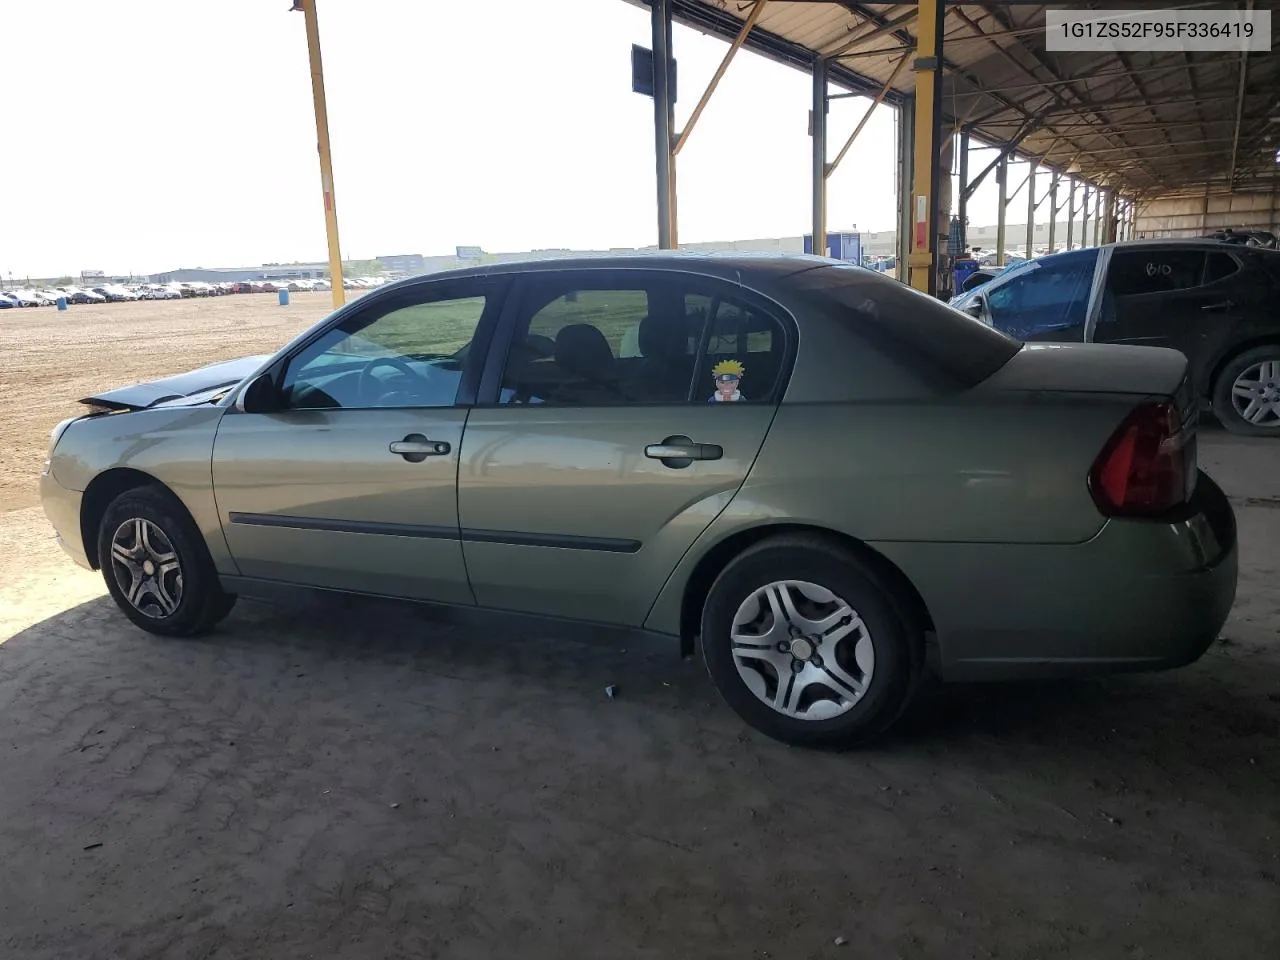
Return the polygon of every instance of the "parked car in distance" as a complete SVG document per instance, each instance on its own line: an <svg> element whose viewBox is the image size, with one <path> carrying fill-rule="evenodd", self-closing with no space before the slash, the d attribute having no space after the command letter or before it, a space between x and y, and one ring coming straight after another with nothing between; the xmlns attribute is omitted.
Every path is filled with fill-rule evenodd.
<svg viewBox="0 0 1280 960"><path fill-rule="evenodd" d="M712 682L742 719L771 736L797 744L847 744L876 736L902 712L926 667L948 680L1033 678L1174 667L1197 659L1216 637L1234 598L1238 555L1233 512L1224 494L1196 465L1197 402L1178 351L1120 346L1023 344L879 273L817 257L665 254L506 264L408 279L354 299L277 352L85 398L88 414L55 427L42 483L42 504L69 555L99 570L123 615L153 634L191 635L208 630L228 613L236 597L287 588L333 590L572 619L666 635L684 651L699 641ZM620 357L625 331L638 322L639 357Z"/></svg>
<svg viewBox="0 0 1280 960"><path fill-rule="evenodd" d="M0 292L0 309L18 308L20 305L17 299L3 292Z"/></svg>
<svg viewBox="0 0 1280 960"><path fill-rule="evenodd" d="M49 305L53 302L35 290L28 288L24 288L10 292L17 301L20 307L36 307Z"/></svg>
<svg viewBox="0 0 1280 960"><path fill-rule="evenodd" d="M986 285L952 299L952 305L1010 335L1029 341L1113 343L1175 348L1187 356L1194 382L1204 402L1227 429L1245 435L1280 437L1280 316L1275 305L1280 297L1280 251L1201 240L1138 240L1045 257L1010 271Z"/></svg>
<svg viewBox="0 0 1280 960"><path fill-rule="evenodd" d="M1268 231L1253 230L1245 231L1224 230L1207 234L1205 238L1233 244L1261 247L1271 249L1275 249L1277 245L1276 235Z"/></svg>
<svg viewBox="0 0 1280 960"><path fill-rule="evenodd" d="M68 303L83 304L81 305L105 302L105 298L97 293L71 286L60 288Z"/></svg>

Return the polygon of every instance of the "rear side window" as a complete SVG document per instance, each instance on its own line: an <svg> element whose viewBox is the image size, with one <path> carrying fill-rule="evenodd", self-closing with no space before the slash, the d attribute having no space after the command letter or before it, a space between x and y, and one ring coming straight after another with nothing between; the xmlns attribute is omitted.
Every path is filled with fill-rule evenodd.
<svg viewBox="0 0 1280 960"><path fill-rule="evenodd" d="M1200 286L1203 282L1206 260L1205 251L1196 249L1166 249L1154 247L1148 249L1118 250L1113 253L1108 272L1108 285L1110 292L1116 296L1132 296L1173 292ZM1227 254L1214 254L1231 260Z"/></svg>
<svg viewBox="0 0 1280 960"><path fill-rule="evenodd" d="M955 388L966 389L980 383L1004 365L1021 348L1021 343L909 286L855 266L833 265L801 272L790 279L800 291L818 296L835 314L848 316L857 326L857 332L897 364L926 378L943 378Z"/></svg>
<svg viewBox="0 0 1280 960"><path fill-rule="evenodd" d="M1240 266L1235 258L1226 253L1212 252L1208 256L1205 274L1205 284L1228 278L1240 270Z"/></svg>
<svg viewBox="0 0 1280 960"><path fill-rule="evenodd" d="M788 346L785 328L776 316L738 288L693 275L642 271L585 271L543 274L529 280L501 383L499 403L592 406L739 401L771 404L780 392Z"/></svg>

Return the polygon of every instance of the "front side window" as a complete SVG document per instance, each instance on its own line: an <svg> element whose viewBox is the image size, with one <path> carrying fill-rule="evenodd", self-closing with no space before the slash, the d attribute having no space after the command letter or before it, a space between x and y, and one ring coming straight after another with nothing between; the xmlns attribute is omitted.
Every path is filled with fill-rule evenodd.
<svg viewBox="0 0 1280 960"><path fill-rule="evenodd" d="M281 385L286 407L293 409L345 409L443 407L454 405L471 352L469 348L490 301L485 292L467 296L443 296L388 303L385 307L357 313L310 344L289 362Z"/></svg>
<svg viewBox="0 0 1280 960"><path fill-rule="evenodd" d="M987 292L986 297L987 308L995 328L1019 339L1050 335L1056 331L1084 326L1097 257L1097 250L1085 250L1036 262Z"/></svg>
<svg viewBox="0 0 1280 960"><path fill-rule="evenodd" d="M732 288L692 275L617 272L601 275L583 274L551 274L531 280L522 301L522 312L504 369L500 399L503 404L614 405L741 401L771 402L776 394L787 342L780 322Z"/></svg>

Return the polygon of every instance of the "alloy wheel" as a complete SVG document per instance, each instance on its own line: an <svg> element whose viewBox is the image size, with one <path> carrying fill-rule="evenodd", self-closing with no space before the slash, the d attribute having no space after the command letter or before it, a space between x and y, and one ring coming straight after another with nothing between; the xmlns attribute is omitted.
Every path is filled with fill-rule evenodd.
<svg viewBox="0 0 1280 960"><path fill-rule="evenodd" d="M112 536L111 559L117 583L129 604L148 618L159 619L172 615L181 603L183 592L182 568L174 546L158 525L146 519L134 518L121 523Z"/></svg>
<svg viewBox="0 0 1280 960"><path fill-rule="evenodd" d="M731 636L734 661L741 679L754 695L781 714L800 720L826 720L845 714L865 695L873 678L875 657L871 636L864 622L847 602L823 586L806 581L775 581L753 591L740 605L733 621Z"/></svg>
<svg viewBox="0 0 1280 960"><path fill-rule="evenodd" d="M1236 377L1231 390L1231 399L1236 412L1245 421L1256 426L1280 428L1280 360L1264 360L1249 366Z"/></svg>

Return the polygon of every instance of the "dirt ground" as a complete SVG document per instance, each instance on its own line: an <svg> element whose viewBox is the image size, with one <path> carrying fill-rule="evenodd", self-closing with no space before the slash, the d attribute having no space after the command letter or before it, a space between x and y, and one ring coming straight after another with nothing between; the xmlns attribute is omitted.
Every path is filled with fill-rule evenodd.
<svg viewBox="0 0 1280 960"><path fill-rule="evenodd" d="M0 513L0 958L33 958L657 958L1277 958L1280 944L1280 448L1205 431L1201 459L1234 499L1242 532L1241 593L1222 638L1196 665L1174 672L1086 682L929 688L886 741L844 756L788 749L749 732L718 700L698 663L538 621L448 618L413 606L351 601L289 606L242 603L215 635L194 641L161 640L136 630L110 606L98 579L63 561L36 506ZM14 449L37 466L59 399L192 365L167 362L148 331L164 329L171 353L203 361L269 347L324 311L325 302L284 309L225 300L101 309L110 325L56 336L77 315L24 310L22 338L3 314L5 468ZM32 500L22 477L8 488L15 506Z"/></svg>

